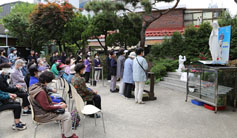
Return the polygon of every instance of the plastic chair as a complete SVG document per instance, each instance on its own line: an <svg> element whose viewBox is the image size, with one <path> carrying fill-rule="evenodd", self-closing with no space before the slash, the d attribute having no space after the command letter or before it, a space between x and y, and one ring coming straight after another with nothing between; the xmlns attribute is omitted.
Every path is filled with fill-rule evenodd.
<svg viewBox="0 0 237 138"><path fill-rule="evenodd" d="M39 122L38 123L35 119L34 109L32 105L32 102L29 96L28 97L28 101L30 102L30 106L32 111L32 120L35 125L36 125L35 128L34 134L34 138L36 138L36 134L38 126L43 124L47 124L51 122L43 123ZM61 124L60 122L59 125L59 126L62 134Z"/></svg>
<svg viewBox="0 0 237 138"><path fill-rule="evenodd" d="M104 133L106 133L105 128L103 113L101 110L93 105L85 105L84 101L83 100L79 94L77 92L75 88L71 85L72 95L73 98L75 102L75 106L77 111L82 114L83 114L84 118L83 125L83 138L84 138L84 134L85 122L85 115L89 115L94 114L94 115L95 121L95 126L96 124L96 116L95 114L97 113L101 113L103 125L104 131Z"/></svg>

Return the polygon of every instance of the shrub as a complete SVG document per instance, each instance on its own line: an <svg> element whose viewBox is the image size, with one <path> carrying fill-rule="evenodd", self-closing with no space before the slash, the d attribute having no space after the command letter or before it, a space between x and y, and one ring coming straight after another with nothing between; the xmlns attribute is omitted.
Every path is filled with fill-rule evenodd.
<svg viewBox="0 0 237 138"><path fill-rule="evenodd" d="M156 64L151 68L151 72L154 72L155 76L156 79L164 77L167 73L166 68L162 63L158 63Z"/></svg>

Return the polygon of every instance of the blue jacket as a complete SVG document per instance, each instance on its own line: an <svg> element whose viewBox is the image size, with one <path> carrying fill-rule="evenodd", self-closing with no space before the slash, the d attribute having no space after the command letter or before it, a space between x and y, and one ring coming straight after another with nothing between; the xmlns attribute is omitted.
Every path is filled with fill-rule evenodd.
<svg viewBox="0 0 237 138"><path fill-rule="evenodd" d="M116 76L117 65L117 61L116 60L112 58L110 64L111 68L110 71L112 72L110 72L112 76Z"/></svg>
<svg viewBox="0 0 237 138"><path fill-rule="evenodd" d="M38 78L34 77L35 76L30 76L29 87L34 84L38 83L39 82Z"/></svg>
<svg viewBox="0 0 237 138"><path fill-rule="evenodd" d="M146 59L141 56L136 56L138 57L134 58L133 63L133 78L135 82L139 82L146 81L146 74L144 70L148 70L146 69L148 69L148 65ZM143 71L142 66L144 69ZM138 63L139 61L140 65Z"/></svg>
<svg viewBox="0 0 237 138"><path fill-rule="evenodd" d="M127 58L125 61L124 66L123 81L125 83L130 83L130 84L134 83L133 76L133 60L131 58Z"/></svg>
<svg viewBox="0 0 237 138"><path fill-rule="evenodd" d="M9 93L4 92L0 90L0 100L3 100L10 99Z"/></svg>
<svg viewBox="0 0 237 138"><path fill-rule="evenodd" d="M101 65L100 60L99 58L98 61L95 57L94 62L94 67L100 67L97 65ZM100 69L96 69L94 70L98 70Z"/></svg>

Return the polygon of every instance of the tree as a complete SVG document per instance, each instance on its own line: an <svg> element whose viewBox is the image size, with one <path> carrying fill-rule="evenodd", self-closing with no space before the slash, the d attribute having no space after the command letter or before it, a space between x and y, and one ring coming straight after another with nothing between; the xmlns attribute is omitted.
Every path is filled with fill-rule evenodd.
<svg viewBox="0 0 237 138"><path fill-rule="evenodd" d="M30 17L31 24L32 28L33 28L36 30L45 32L45 34L49 40L55 40L56 42L59 46L60 51L62 51L62 45L61 47L62 40L64 35L63 34L65 30L65 24L73 18L74 14L72 5L66 1L64 3L60 4L53 2L51 3L49 2L46 4L41 3L37 5L37 7L33 12Z"/></svg>
<svg viewBox="0 0 237 138"><path fill-rule="evenodd" d="M10 14L4 17L2 20L3 23L5 28L9 29L9 31L10 35L16 38L17 38L18 45L27 46L27 47L31 47L34 49L41 48L42 45L46 43L43 36L44 32L40 31L37 31L30 27L29 15L30 15L36 6L35 4L25 3L18 3L20 4L16 4L14 8L12 8Z"/></svg>
<svg viewBox="0 0 237 138"><path fill-rule="evenodd" d="M89 35L87 31L89 21L88 21L87 17L83 15L80 13L76 13L75 17L70 21L66 23L65 28L64 36L63 39L64 39L66 43L71 44L76 44L76 45L79 49L83 49L83 51L86 44L87 44L87 40L89 37Z"/></svg>
<svg viewBox="0 0 237 138"><path fill-rule="evenodd" d="M133 13L126 15L125 13L123 16L119 17L120 19L119 27L118 28L118 32L112 34L108 36L107 41L108 45L111 46L117 46L124 47L126 50L127 48L127 46L133 46L137 44L141 40L138 38L140 38L139 34L141 30L141 18L135 14Z"/></svg>

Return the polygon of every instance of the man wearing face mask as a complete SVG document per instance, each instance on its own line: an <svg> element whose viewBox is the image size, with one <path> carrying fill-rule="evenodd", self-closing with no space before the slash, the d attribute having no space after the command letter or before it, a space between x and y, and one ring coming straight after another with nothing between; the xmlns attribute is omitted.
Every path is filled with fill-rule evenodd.
<svg viewBox="0 0 237 138"><path fill-rule="evenodd" d="M7 57L5 57L5 50L4 49L0 49L0 64L5 63L9 63L9 61Z"/></svg>
<svg viewBox="0 0 237 138"><path fill-rule="evenodd" d="M17 61L16 59L15 66L12 73L10 74L11 82L13 86L19 85L22 86L23 89L26 90L27 90L27 86L24 79L26 77L24 77L22 72L21 70L23 67L25 63L22 59L18 59Z"/></svg>
<svg viewBox="0 0 237 138"><path fill-rule="evenodd" d="M4 64L0 64L0 69L2 69L0 76L0 90L2 91L16 94L18 98L19 97L22 98L23 101L22 104L24 110L23 111L23 115L27 115L32 113L31 112L29 109L29 105L30 105L28 100L27 98L28 94L21 90L22 86L20 85L14 85L17 87L13 87L9 86L8 81L7 83L8 76L11 71L11 66L9 64L5 63Z"/></svg>
<svg viewBox="0 0 237 138"><path fill-rule="evenodd" d="M14 48L11 50L11 54L8 55L8 57L9 61L13 64L11 65L14 65L16 60L17 60L17 52L16 48Z"/></svg>

